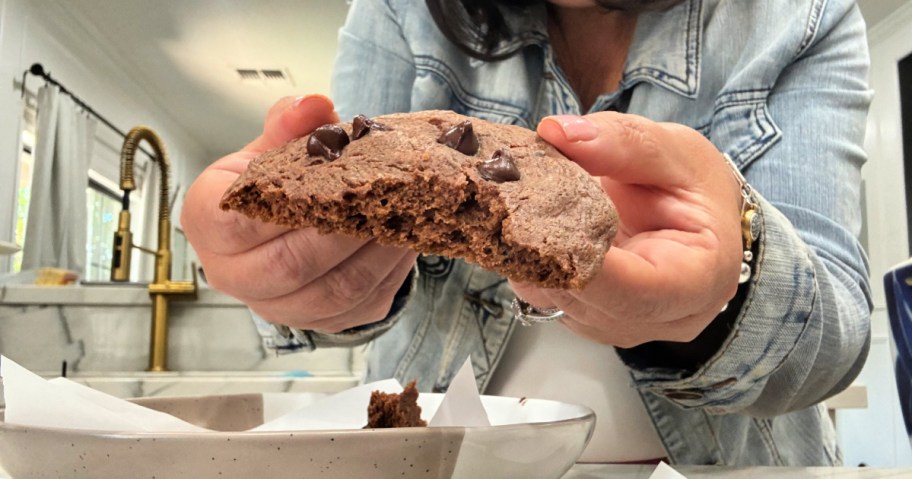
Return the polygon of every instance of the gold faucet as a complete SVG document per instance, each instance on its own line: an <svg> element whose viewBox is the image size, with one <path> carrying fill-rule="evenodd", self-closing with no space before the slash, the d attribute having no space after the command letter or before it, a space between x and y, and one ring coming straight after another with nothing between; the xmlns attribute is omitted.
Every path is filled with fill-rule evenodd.
<svg viewBox="0 0 912 479"><path fill-rule="evenodd" d="M172 254L171 249L171 228L169 198L169 177L170 163L161 138L150 128L143 126L136 126L127 133L121 150L120 171L120 187L123 191L122 207L114 240L114 253L112 263L111 280L117 282L129 281L132 247L155 255L155 268L153 282L148 285L149 293L152 300L152 321L150 349L149 371L167 371L168 319L168 301L172 299L196 299L198 290L196 271L193 267L193 281L171 281ZM152 146L160 171L160 193L158 231L158 249L154 251L133 244L130 228L129 193L136 188L134 178L134 157L139 144L143 139Z"/></svg>

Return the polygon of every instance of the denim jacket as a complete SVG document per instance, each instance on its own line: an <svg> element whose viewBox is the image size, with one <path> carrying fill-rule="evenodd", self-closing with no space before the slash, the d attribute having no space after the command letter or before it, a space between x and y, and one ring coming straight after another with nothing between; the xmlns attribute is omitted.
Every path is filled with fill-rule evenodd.
<svg viewBox="0 0 912 479"><path fill-rule="evenodd" d="M590 111L613 109L695 128L733 159L761 198L762 228L753 273L735 327L719 351L697 370L637 366L635 348L622 356L671 460L678 464L779 465L830 465L842 462L823 400L847 387L861 369L868 351L871 303L866 256L858 241L862 223L860 203L864 128L871 95L866 83L868 62L864 23L853 0L688 0L668 11L640 15L619 89L600 96ZM554 60L548 41L544 5L515 10L506 20L516 35L497 48L520 46L519 54L493 64L469 58L441 36L421 0L355 0L339 37L339 52L333 78L333 99L343 121L361 113L369 115L442 108L493 121L534 128L545 115L580 112L580 104ZM389 317L380 324L338 335L308 334L303 340L337 345L375 335L368 361L368 380L396 377L403 381L418 378L420 390L445 390L459 365L471 355L483 391L515 325L509 306L514 295L503 278L462 261L423 256Z"/></svg>

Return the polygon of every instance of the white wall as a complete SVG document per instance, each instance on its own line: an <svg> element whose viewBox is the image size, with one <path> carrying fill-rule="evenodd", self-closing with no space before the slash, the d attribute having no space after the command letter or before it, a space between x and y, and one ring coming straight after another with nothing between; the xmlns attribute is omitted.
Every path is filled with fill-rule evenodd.
<svg viewBox="0 0 912 479"><path fill-rule="evenodd" d="M155 101L131 77L131 73L122 71L107 52L107 46L94 43L91 34L81 29L58 2L37 2L26 0L0 0L0 240L12 241L14 237L19 124L22 107L19 90L13 86L32 63L41 63L51 76L123 131L139 124L149 125L164 139L172 164L172 185L181 184L181 191L185 192L189 184L212 159L195 140L176 127L173 119L155 105ZM42 81L29 74L27 87L36 91ZM0 256L0 272L9 271L8 258ZM99 130L106 130L105 125L99 124ZM175 217L180 209L177 201Z"/></svg>
<svg viewBox="0 0 912 479"><path fill-rule="evenodd" d="M869 407L863 410L839 412L837 425L847 465L865 464L883 467L912 466L912 449L904 431L893 374L893 356L883 288L883 276L889 268L909 257L906 225L900 107L897 61L912 52L912 2L907 2L892 15L869 29L872 68L869 82L876 93L868 122L865 147L870 159L863 171L866 184L867 241L875 303L875 309L872 319L873 334L871 355L858 381L868 386Z"/></svg>

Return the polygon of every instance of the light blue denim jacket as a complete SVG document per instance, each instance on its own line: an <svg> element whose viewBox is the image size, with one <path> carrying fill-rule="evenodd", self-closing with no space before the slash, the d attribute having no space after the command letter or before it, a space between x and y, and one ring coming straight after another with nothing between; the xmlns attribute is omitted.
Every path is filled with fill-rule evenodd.
<svg viewBox="0 0 912 479"><path fill-rule="evenodd" d="M861 230L860 169L866 158L861 146L871 94L866 83L868 63L865 27L855 2L846 0L689 0L666 12L640 15L619 90L601 96L590 111L615 108L661 121L682 123L698 130L732 158L761 197L762 231L752 278L735 327L719 351L696 372L662 368L629 370L672 462L691 464L829 465L841 463L832 426L821 401L849 385L864 363L869 342L870 296L866 256L857 240ZM361 113L371 116L404 110L449 109L472 116L534 128L545 115L580 112L580 104L554 61L547 37L543 6L520 11L508 19L522 52L502 62L486 63L467 57L440 34L421 0L355 0L340 36L339 53L333 79L333 98L343 121ZM418 378L420 390L444 390L467 355L472 357L483 390L515 324L508 305L514 295L502 278L471 265L438 257L421 257L409 290L384 323L393 327L375 339L369 359L368 380L394 376L404 381Z"/></svg>

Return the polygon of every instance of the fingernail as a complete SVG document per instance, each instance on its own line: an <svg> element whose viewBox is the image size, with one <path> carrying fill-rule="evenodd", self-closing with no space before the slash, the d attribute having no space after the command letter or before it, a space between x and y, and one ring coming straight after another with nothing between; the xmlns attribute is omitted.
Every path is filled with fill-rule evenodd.
<svg viewBox="0 0 912 479"><path fill-rule="evenodd" d="M568 141L575 142L589 141L595 139L598 134L598 130L596 126L587 119L581 116L575 115L555 115L545 118L543 121L553 120L561 129L565 137Z"/></svg>
<svg viewBox="0 0 912 479"><path fill-rule="evenodd" d="M295 98L291 106L294 109L298 108L309 96L307 95L303 95Z"/></svg>
<svg viewBox="0 0 912 479"><path fill-rule="evenodd" d="M292 109L297 109L301 107L305 103L325 101L325 97L321 95L313 94L307 94L295 98L291 106Z"/></svg>

